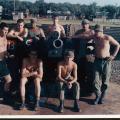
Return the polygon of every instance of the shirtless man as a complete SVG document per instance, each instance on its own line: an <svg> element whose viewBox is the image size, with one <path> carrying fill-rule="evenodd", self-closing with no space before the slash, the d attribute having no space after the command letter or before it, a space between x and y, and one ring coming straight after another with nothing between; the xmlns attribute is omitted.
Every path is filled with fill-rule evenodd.
<svg viewBox="0 0 120 120"><path fill-rule="evenodd" d="M41 39L45 40L45 35L43 29L38 27L37 26L36 21L37 23L36 19L31 19L31 28L30 28L28 36L31 38L35 38L36 40L40 40Z"/></svg>
<svg viewBox="0 0 120 120"><path fill-rule="evenodd" d="M16 28L11 30L8 35L10 37L16 38L20 41L23 42L24 41L24 37L25 39L28 35L28 29L24 27L25 24L23 19L18 19L17 22L17 27Z"/></svg>
<svg viewBox="0 0 120 120"><path fill-rule="evenodd" d="M35 109L36 111L39 107L40 94L41 90L40 82L42 81L43 75L43 64L41 60L39 58L38 60L37 53L35 50L31 50L29 54L29 57L28 58L24 58L23 61L21 73L20 88L20 90L22 102L20 109L24 109L25 107L25 87L26 83L30 80L28 79L32 79L34 80L35 88L36 101L35 105Z"/></svg>
<svg viewBox="0 0 120 120"><path fill-rule="evenodd" d="M113 61L116 56L119 50L119 43L112 37L108 35L104 34L103 33L103 27L100 25L96 25L95 28L95 33L94 37L95 43L95 61L94 65L95 63L94 70L95 74L94 85L95 91L94 91L96 95L96 98L94 102L95 106L97 104L102 104L104 102L104 98L106 94L109 84L109 82L111 71L111 65L112 59ZM110 50L110 46L113 45L115 46L115 49L111 55Z"/></svg>
<svg viewBox="0 0 120 120"><path fill-rule="evenodd" d="M18 19L17 22L17 27L13 29L12 28L8 34L8 37L12 39L15 39L16 40L15 49L15 57L17 60L20 68L21 66L21 62L23 58L24 57L25 57L27 53L27 49L25 43L24 45L24 41L26 44L26 41L25 41L28 35L28 29L24 27L25 25L24 20L22 19Z"/></svg>
<svg viewBox="0 0 120 120"><path fill-rule="evenodd" d="M49 26L49 30L48 28L49 32L48 30L49 33L57 31L59 33L59 37L57 38L62 38L66 36L65 33L64 27L58 23L59 21L59 17L56 15L55 14L52 18L53 20L53 24Z"/></svg>
<svg viewBox="0 0 120 120"><path fill-rule="evenodd" d="M65 88L72 89L73 89L74 101L74 109L77 113L78 112L80 111L79 104L79 94L80 90L79 83L77 81L77 65L74 61L73 63L74 56L74 52L72 51L67 51L64 56L64 60L59 63L58 66L58 78L57 78L59 81L60 97L60 101L59 112L63 112L64 106L64 94Z"/></svg>
<svg viewBox="0 0 120 120"><path fill-rule="evenodd" d="M81 67L77 68L79 69L78 71L80 76L78 76L80 79L81 91L83 91L82 93L85 95L91 95L91 94L93 90L92 86L93 80L93 73L92 69L89 69L93 67L90 67L94 65L92 63L88 61L89 57L93 58L89 55L88 57L87 48L87 44L89 44L89 42L93 42L92 39L93 39L94 31L95 30L90 29L89 21L86 19L84 19L81 23L82 29L79 30L75 33L76 34L72 36L73 41L75 44L75 54L76 58L74 59L78 62L76 63Z"/></svg>
<svg viewBox="0 0 120 120"><path fill-rule="evenodd" d="M5 79L5 83L4 88L5 92L8 92L10 88L10 84L12 80L12 78L11 77L8 69L5 61L5 58L7 54L7 41L6 36L8 32L8 27L6 23L1 23L0 26L0 77L3 77Z"/></svg>
<svg viewBox="0 0 120 120"><path fill-rule="evenodd" d="M89 41L91 41L92 38L93 40L94 30L90 29L89 21L86 19L84 19L81 24L82 25L82 29L78 30L75 34L76 35L74 35L70 38L77 39L75 42L76 42L76 45L78 45L77 50L76 52L78 61L80 60L78 59L82 59L86 57L86 45L87 45Z"/></svg>
<svg viewBox="0 0 120 120"><path fill-rule="evenodd" d="M81 24L82 25L82 29L78 30L75 34L75 35L71 37L73 38L77 38L84 39L88 41L92 39L92 34L93 36L94 32L91 28L90 30L90 25L88 20L86 19L84 19Z"/></svg>

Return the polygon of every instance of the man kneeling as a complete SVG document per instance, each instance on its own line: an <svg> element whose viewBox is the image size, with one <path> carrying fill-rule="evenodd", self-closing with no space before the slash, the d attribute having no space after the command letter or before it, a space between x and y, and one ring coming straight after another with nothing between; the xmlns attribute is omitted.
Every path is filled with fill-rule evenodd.
<svg viewBox="0 0 120 120"><path fill-rule="evenodd" d="M36 111L39 107L40 94L41 90L40 82L42 81L43 73L43 64L41 60L39 58L38 60L37 53L35 50L31 50L29 54L28 58L26 58L23 60L21 74L22 77L20 83L20 90L22 103L20 109L24 109L26 107L25 104L25 86L27 82L29 79L33 79L34 80L35 88L36 101L35 105L35 109Z"/></svg>
<svg viewBox="0 0 120 120"><path fill-rule="evenodd" d="M72 51L69 51L65 52L64 56L64 60L59 63L58 66L58 77L57 79L59 80L60 94L60 101L59 112L63 112L64 106L64 94L65 88L71 89L75 90L73 91L74 93L74 110L77 112L81 111L80 110L78 103L79 103L79 93L80 89L79 84L77 81L77 65L74 61L73 63L74 56L74 52Z"/></svg>

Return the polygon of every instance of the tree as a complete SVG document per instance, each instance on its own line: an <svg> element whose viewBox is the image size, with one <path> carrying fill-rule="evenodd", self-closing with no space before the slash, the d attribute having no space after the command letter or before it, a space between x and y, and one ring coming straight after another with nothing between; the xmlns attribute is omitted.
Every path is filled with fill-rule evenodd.
<svg viewBox="0 0 120 120"><path fill-rule="evenodd" d="M102 6L101 11L109 12L108 13L108 18L112 19L117 17L116 16L117 8L116 10L117 7L112 5L108 5L103 7Z"/></svg>
<svg viewBox="0 0 120 120"><path fill-rule="evenodd" d="M75 15L79 17L81 16L85 16L85 18L90 19L95 18L96 16L96 12L100 12L107 13L108 18L119 18L120 14L120 7L115 6L111 5L103 6L104 7L97 6L97 4L95 2L89 5L82 4L84 5L78 4L72 4L67 2L63 3L47 3L43 0L35 0L37 1L33 3L28 1L15 0L16 6L15 5L15 10L18 12L23 12L25 13L27 8L28 10L29 8L30 13L35 15L39 14L41 16L45 16L47 14L47 10L49 10L60 13L60 14L65 13L69 12L68 11L73 15ZM0 0L0 5L3 6L3 12L6 13L12 13L14 10L14 0Z"/></svg>

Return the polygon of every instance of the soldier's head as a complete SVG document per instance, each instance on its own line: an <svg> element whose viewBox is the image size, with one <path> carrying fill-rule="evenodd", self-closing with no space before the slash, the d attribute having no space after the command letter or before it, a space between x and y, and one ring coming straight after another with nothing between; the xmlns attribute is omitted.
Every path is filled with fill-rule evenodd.
<svg viewBox="0 0 120 120"><path fill-rule="evenodd" d="M37 24L37 19L31 19L30 22L32 28L35 28Z"/></svg>
<svg viewBox="0 0 120 120"><path fill-rule="evenodd" d="M9 28L7 24L4 22L3 21L0 25L0 29L1 33L0 31L2 37L3 36L5 35L5 37L8 33Z"/></svg>
<svg viewBox="0 0 120 120"><path fill-rule="evenodd" d="M66 63L68 63L72 61L73 61L74 57L74 52L72 51L66 51L64 54L64 58Z"/></svg>
<svg viewBox="0 0 120 120"><path fill-rule="evenodd" d="M97 37L101 37L99 36L103 35L103 26L101 25L96 24L94 28L96 38Z"/></svg>
<svg viewBox="0 0 120 120"><path fill-rule="evenodd" d="M52 16L52 19L54 24L58 23L59 19L59 16L55 14Z"/></svg>
<svg viewBox="0 0 120 120"><path fill-rule="evenodd" d="M20 29L24 28L24 26L25 24L23 19L18 19L17 22L17 27Z"/></svg>
<svg viewBox="0 0 120 120"><path fill-rule="evenodd" d="M86 29L84 30L89 29L90 25L89 27L89 20L85 19L84 19L81 24L83 29Z"/></svg>
<svg viewBox="0 0 120 120"><path fill-rule="evenodd" d="M28 53L30 59L33 60L35 60L38 56L37 51L34 49L30 49L29 51L29 55Z"/></svg>

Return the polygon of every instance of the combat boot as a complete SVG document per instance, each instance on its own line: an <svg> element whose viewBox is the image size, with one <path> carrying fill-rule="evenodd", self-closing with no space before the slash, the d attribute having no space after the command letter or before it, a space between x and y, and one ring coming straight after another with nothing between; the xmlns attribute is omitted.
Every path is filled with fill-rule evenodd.
<svg viewBox="0 0 120 120"><path fill-rule="evenodd" d="M80 112L80 109L79 100L74 100L74 111L76 112Z"/></svg>
<svg viewBox="0 0 120 120"><path fill-rule="evenodd" d="M25 103L22 103L20 107L20 110L25 110L26 108L26 107Z"/></svg>
<svg viewBox="0 0 120 120"><path fill-rule="evenodd" d="M60 100L59 112L62 113L64 112L64 100Z"/></svg>
<svg viewBox="0 0 120 120"><path fill-rule="evenodd" d="M95 99L93 104L96 105L97 105L100 99L100 96L96 96L96 99Z"/></svg>
<svg viewBox="0 0 120 120"><path fill-rule="evenodd" d="M98 104L104 104L105 101L104 100L106 94L104 90L104 93L103 91L99 100Z"/></svg>
<svg viewBox="0 0 120 120"><path fill-rule="evenodd" d="M35 111L39 110L40 106L39 108L39 100L37 100L35 104L35 109L34 107Z"/></svg>

